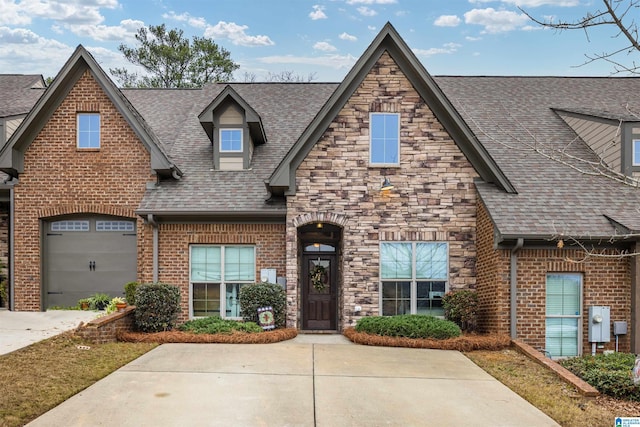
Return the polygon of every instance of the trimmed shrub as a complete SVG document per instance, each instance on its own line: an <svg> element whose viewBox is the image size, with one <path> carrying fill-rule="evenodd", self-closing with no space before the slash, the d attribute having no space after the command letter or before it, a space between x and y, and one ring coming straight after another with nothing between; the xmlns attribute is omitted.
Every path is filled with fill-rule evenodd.
<svg viewBox="0 0 640 427"><path fill-rule="evenodd" d="M131 305L135 305L135 293L138 286L139 286L139 282L133 281L125 284L124 288L125 294L125 298L128 304Z"/></svg>
<svg viewBox="0 0 640 427"><path fill-rule="evenodd" d="M245 321L255 322L258 325L258 308L270 306L273 308L276 328L280 328L285 327L286 317L286 293L283 287L279 284L267 283L255 283L257 284L246 285L240 288L239 301L241 309L241 315Z"/></svg>
<svg viewBox="0 0 640 427"><path fill-rule="evenodd" d="M560 364L604 394L619 399L624 399L634 401L640 401L640 388L634 385L632 372L635 361L635 355L626 353L615 353L611 354L599 354L595 356L590 355L561 360L558 360Z"/></svg>
<svg viewBox="0 0 640 427"><path fill-rule="evenodd" d="M178 330L192 332L198 334L231 334L235 332L258 333L264 332L260 326L253 322L243 322L227 319L223 319L219 317L208 317L206 318L196 319L188 321L178 327Z"/></svg>
<svg viewBox="0 0 640 427"><path fill-rule="evenodd" d="M464 331L472 332L476 330L477 326L477 321L478 297L476 292L471 290L459 290L446 293L443 299L443 303L445 318L455 323Z"/></svg>
<svg viewBox="0 0 640 427"><path fill-rule="evenodd" d="M399 315L397 316L372 316L359 319L355 327L355 331L384 336L414 338L422 338L445 339L461 336L461 329L454 323L450 321L437 318L432 316L418 315Z"/></svg>
<svg viewBox="0 0 640 427"><path fill-rule="evenodd" d="M138 330L145 332L156 332L171 330L175 324L177 319L177 315L180 310L180 292L178 287L172 285L161 283L154 283L150 284L140 284L137 288L135 294L136 307L135 314L135 324Z"/></svg>

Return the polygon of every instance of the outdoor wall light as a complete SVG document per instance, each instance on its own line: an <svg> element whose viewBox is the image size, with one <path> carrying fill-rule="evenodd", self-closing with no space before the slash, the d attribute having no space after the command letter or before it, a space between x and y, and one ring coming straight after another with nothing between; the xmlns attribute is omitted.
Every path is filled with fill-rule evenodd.
<svg viewBox="0 0 640 427"><path fill-rule="evenodd" d="M393 185L387 177L385 177L381 187L381 191L393 189L394 187Z"/></svg>
<svg viewBox="0 0 640 427"><path fill-rule="evenodd" d="M319 222L316 224L317 229L321 229L323 228L323 224Z"/></svg>

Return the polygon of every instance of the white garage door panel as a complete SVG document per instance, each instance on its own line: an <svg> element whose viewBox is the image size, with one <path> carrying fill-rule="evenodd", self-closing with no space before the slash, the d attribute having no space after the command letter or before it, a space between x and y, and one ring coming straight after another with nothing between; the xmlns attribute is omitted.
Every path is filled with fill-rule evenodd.
<svg viewBox="0 0 640 427"><path fill-rule="evenodd" d="M96 293L105 293L111 296L122 296L125 283L136 280L137 262L137 244L135 232L125 231L96 231L96 221L115 220L109 217L97 216L82 218L90 224L88 231L66 231L74 228L79 230L86 229L76 223L57 223L52 232L51 222L44 225L47 227L45 251L45 306L72 306L77 304L78 299L88 297Z"/></svg>

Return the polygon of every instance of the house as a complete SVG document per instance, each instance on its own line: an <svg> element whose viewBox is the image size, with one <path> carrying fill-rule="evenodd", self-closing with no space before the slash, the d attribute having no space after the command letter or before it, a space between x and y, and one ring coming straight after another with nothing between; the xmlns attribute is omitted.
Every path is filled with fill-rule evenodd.
<svg viewBox="0 0 640 427"><path fill-rule="evenodd" d="M305 331L342 331L364 316L409 313L443 315L442 296L452 290L476 289L480 297L481 331L507 333L557 357L616 348L637 352L640 345L638 310L638 257L620 255L637 252L634 234L640 227L636 212L639 196L634 176L640 172L640 124L633 113L640 78L485 77L431 76L391 25L386 24L341 83L215 83L200 89L118 89L89 53L80 45L0 152L0 169L7 174L11 217L10 248L11 307L15 310L41 310L53 305L68 305L96 291L120 294L126 281L163 281L181 288L181 320L210 315L238 318L237 294L243 285L266 279L287 287L287 325ZM615 340L594 336L590 307L608 308L599 329L611 332L612 322L627 322L626 334L618 323Z"/></svg>

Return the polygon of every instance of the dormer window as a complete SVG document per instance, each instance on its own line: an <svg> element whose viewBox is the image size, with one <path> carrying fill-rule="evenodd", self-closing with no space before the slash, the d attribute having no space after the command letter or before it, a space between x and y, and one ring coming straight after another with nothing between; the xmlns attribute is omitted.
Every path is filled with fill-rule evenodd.
<svg viewBox="0 0 640 427"><path fill-rule="evenodd" d="M220 129L220 153L235 153L243 151L243 133L242 129Z"/></svg>
<svg viewBox="0 0 640 427"><path fill-rule="evenodd" d="M632 166L640 166L640 139L634 139L632 142Z"/></svg>

